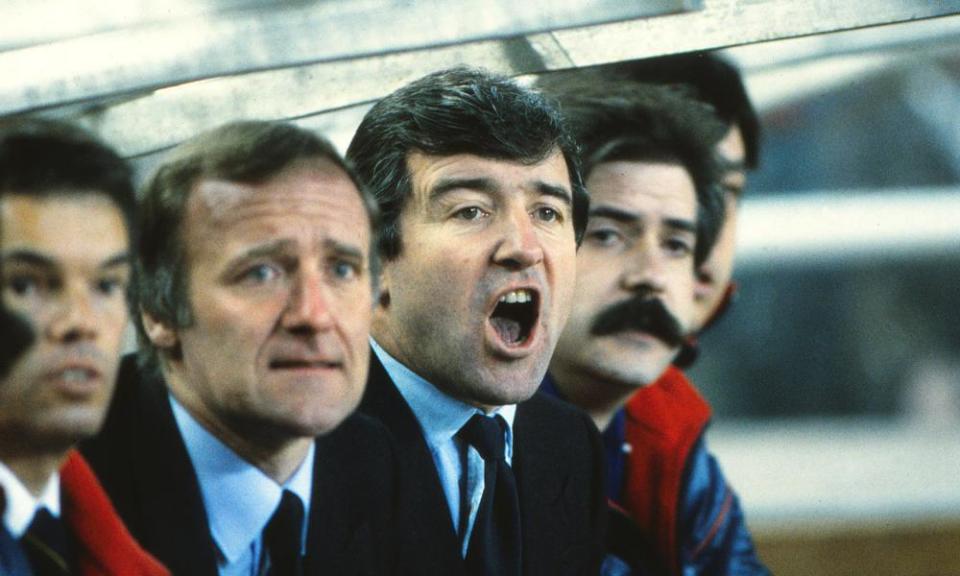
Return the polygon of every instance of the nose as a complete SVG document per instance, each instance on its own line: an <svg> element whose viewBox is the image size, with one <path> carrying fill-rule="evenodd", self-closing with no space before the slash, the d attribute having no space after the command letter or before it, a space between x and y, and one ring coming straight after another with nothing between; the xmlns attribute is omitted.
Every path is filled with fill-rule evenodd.
<svg viewBox="0 0 960 576"><path fill-rule="evenodd" d="M544 252L535 226L525 208L517 207L505 215L501 227L501 236L494 255L494 263L512 270L520 270L537 265L543 260Z"/></svg>
<svg viewBox="0 0 960 576"><path fill-rule="evenodd" d="M91 301L92 295L85 283L75 282L68 285L64 291L62 302L48 326L49 335L55 342L70 343L96 339L98 332L98 321L96 309Z"/></svg>
<svg viewBox="0 0 960 576"><path fill-rule="evenodd" d="M328 329L332 324L332 317L328 291L319 274L303 274L298 277L290 293L288 304L281 319L282 327L294 333L311 334Z"/></svg>
<svg viewBox="0 0 960 576"><path fill-rule="evenodd" d="M665 257L653 242L641 242L627 253L627 259L621 277L621 287L630 292L636 292L645 291L655 295L661 293L666 289Z"/></svg>

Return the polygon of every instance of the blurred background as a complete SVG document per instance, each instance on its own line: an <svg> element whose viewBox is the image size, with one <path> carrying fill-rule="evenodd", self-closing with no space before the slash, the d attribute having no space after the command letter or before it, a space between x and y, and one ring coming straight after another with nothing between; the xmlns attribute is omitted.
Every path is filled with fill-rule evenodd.
<svg viewBox="0 0 960 576"><path fill-rule="evenodd" d="M737 272L740 296L728 315L702 338L704 352L692 376L717 410L709 440L743 501L762 552L778 573L960 574L960 305L960 46L953 18L732 48L726 52L744 68L749 90L760 110L765 137L760 168L751 175L741 214Z"/></svg>
<svg viewBox="0 0 960 576"><path fill-rule="evenodd" d="M739 296L733 308L702 340L703 353L691 376L716 409L708 439L743 502L761 554L776 574L960 575L960 213L960 0L886 0L831 2L824 0L528 0L303 0L268 2L253 0L5 0L0 6L0 116L39 114L73 119L95 130L133 161L141 178L170 147L200 131L237 118L287 119L324 132L343 150L360 119L375 99L430 71L463 63L528 79L551 71L696 50L719 49L742 68L751 97L761 113L764 136L759 170L751 174L741 210L737 270Z"/></svg>

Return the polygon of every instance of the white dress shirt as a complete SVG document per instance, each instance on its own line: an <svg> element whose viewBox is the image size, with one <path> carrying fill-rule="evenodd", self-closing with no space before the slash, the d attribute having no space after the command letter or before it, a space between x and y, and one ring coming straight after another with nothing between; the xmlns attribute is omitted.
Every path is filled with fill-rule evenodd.
<svg viewBox="0 0 960 576"><path fill-rule="evenodd" d="M284 488L290 490L302 500L304 511L304 521L301 538L301 554L304 550L311 501L315 448L312 442L306 457L292 477L282 486L234 452L208 431L171 395L170 399L175 419L186 446L198 480L212 536L218 548L218 566L220 576L257 576L261 564L263 552L262 533L280 502Z"/></svg>
<svg viewBox="0 0 960 576"><path fill-rule="evenodd" d="M485 413L477 407L464 403L445 394L394 358L371 338L371 347L418 420L436 467L450 511L454 529L461 539L461 554L465 557L484 486L484 461L476 449L467 445L456 436L459 431L474 414L501 415L507 423L505 443L505 458L508 464L512 463L513 443L512 429L517 405L502 406L490 413ZM469 508L465 529L461 532L460 528L461 504L461 492Z"/></svg>

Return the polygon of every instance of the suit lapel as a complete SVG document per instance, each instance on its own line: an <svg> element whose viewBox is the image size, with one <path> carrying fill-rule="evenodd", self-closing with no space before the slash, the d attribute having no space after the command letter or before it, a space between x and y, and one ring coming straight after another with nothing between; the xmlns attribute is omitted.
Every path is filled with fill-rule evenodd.
<svg viewBox="0 0 960 576"><path fill-rule="evenodd" d="M363 459L362 446L338 440L336 430L328 435L317 439L308 533L306 574L376 574L377 568L376 559L369 551L374 547L372 528L362 513L351 506L358 489L356 482L357 459Z"/></svg>
<svg viewBox="0 0 960 576"><path fill-rule="evenodd" d="M165 385L157 379L144 377L138 399L139 427L136 437L141 441L141 447L133 454L137 488L137 500L141 503L143 544L175 574L217 575L215 545L211 535L196 475L176 425L168 399Z"/></svg>
<svg viewBox="0 0 960 576"><path fill-rule="evenodd" d="M449 510L434 462L415 416L375 354L371 352L370 371L366 390L360 410L384 423L393 435L397 444L401 470L400 489L402 494L399 513L404 531L401 556L414 559L412 565L402 564L413 574L454 574L463 572L463 562L459 550L459 542L450 518Z"/></svg>

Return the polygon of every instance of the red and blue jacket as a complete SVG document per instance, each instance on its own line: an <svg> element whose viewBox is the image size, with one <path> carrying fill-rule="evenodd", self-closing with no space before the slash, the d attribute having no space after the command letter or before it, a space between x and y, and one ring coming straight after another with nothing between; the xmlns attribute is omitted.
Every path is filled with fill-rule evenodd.
<svg viewBox="0 0 960 576"><path fill-rule="evenodd" d="M717 462L707 449L703 436L711 416L710 406L678 368L672 366L656 382L639 390L614 417L603 433L607 461L608 497L614 519L610 522L611 542L638 539L633 548L638 553L619 559L617 546L611 545L612 556L605 565L605 574L646 575L665 573L674 576L707 575L768 575L768 571L758 559L736 495L728 484ZM560 396L548 374L540 390Z"/></svg>

